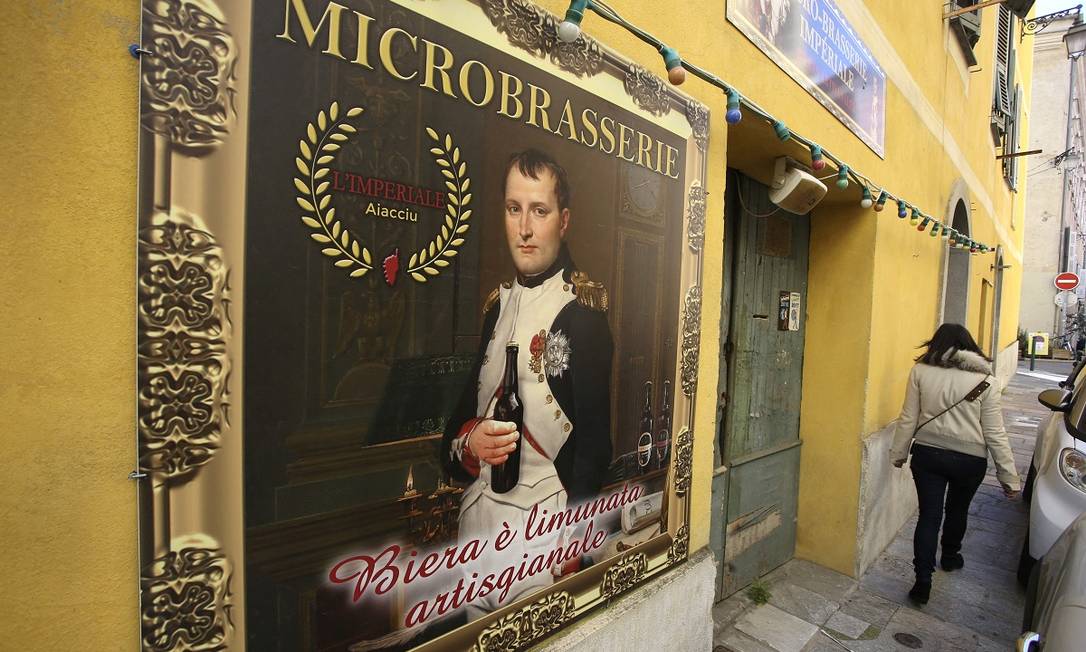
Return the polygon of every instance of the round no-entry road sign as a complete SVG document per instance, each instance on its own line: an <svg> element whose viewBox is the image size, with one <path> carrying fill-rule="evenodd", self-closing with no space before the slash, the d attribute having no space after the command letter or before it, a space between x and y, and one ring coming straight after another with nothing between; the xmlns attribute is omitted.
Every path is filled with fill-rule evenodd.
<svg viewBox="0 0 1086 652"><path fill-rule="evenodd" d="M1069 272L1065 272L1057 275L1054 280L1054 284L1057 289L1065 291L1075 290L1079 284L1079 278L1075 273Z"/></svg>

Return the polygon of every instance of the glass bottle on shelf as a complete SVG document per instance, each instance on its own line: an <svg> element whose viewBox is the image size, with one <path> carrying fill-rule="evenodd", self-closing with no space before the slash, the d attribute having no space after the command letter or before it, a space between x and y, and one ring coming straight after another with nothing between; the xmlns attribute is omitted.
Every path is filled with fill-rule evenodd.
<svg viewBox="0 0 1086 652"><path fill-rule="evenodd" d="M653 440L653 418L651 402L652 398L652 381L646 381L644 388L644 399L639 426L640 432L637 447L639 468L641 472L649 471L652 462Z"/></svg>
<svg viewBox="0 0 1086 652"><path fill-rule="evenodd" d="M671 384L670 380L664 380L662 392L662 403L658 420L654 445L655 466L659 469L667 468L669 460L671 436Z"/></svg>

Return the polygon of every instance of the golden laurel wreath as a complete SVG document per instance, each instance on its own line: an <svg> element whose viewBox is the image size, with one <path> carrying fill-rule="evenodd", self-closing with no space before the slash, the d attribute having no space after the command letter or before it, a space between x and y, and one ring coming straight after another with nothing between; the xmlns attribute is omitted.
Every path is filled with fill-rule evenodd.
<svg viewBox="0 0 1086 652"><path fill-rule="evenodd" d="M349 271L350 278L360 278L374 268L371 253L336 217L336 208L329 207L332 197L329 191L330 181L324 179L332 172L328 166L341 146L357 129L346 120L362 114L363 108L350 108L341 120L338 102L333 102L326 113L320 110L315 122L307 123L306 137L299 141L300 156L296 157L296 166L303 177L294 177L294 185L300 193L296 200L304 212L301 217L302 222L314 231L309 237L323 246L321 253L335 260L334 265ZM436 236L410 258L406 270L415 281L423 283L449 265L464 241L472 211L467 207L472 198L466 162L461 159L461 149L453 143L451 134L440 135L428 125L425 130L434 143L430 151L441 170L447 190L445 220ZM397 249L385 259L385 279L390 286L394 283L399 262Z"/></svg>
<svg viewBox="0 0 1086 652"><path fill-rule="evenodd" d="M348 134L356 133L357 129L345 120L362 114L363 109L358 107L349 109L344 119L340 121L338 102L333 102L329 108L327 117L323 110L318 113L315 126L313 122L307 123L306 138L299 141L300 157L296 157L296 166L305 179L295 177L294 182L301 195L296 198L298 205L306 212L301 218L305 225L315 230L310 237L319 244L330 245L322 248L323 255L336 259L334 266L350 270L351 278L363 277L372 267L372 259L369 250L358 242L335 216L335 208L328 207L332 197L327 193L330 182L324 179L330 172L330 168L323 166L331 162L342 143L348 139Z"/></svg>
<svg viewBox="0 0 1086 652"><path fill-rule="evenodd" d="M436 276L442 268L447 267L451 258L455 257L464 241L463 235L467 232L472 211L466 208L472 198L466 162L461 160L460 148L454 145L451 134L446 134L442 139L434 129L426 126L426 132L436 144L430 151L441 170L448 191L445 220L437 236L418 252L412 255L409 261L407 271L417 282L427 282L426 275Z"/></svg>

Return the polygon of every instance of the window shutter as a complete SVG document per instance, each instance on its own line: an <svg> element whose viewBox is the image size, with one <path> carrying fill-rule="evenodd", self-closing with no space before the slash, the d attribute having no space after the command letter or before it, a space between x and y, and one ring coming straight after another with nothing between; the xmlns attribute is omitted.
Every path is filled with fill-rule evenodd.
<svg viewBox="0 0 1086 652"><path fill-rule="evenodd" d="M1009 9L1004 5L1000 5L999 10L996 46L996 91L997 97L996 108L1003 113L1009 115L1011 111L1011 100L1013 60L1013 49L1011 27L1012 17Z"/></svg>
<svg viewBox="0 0 1086 652"><path fill-rule="evenodd" d="M1016 125L1014 119L1009 119L1006 123L1006 128L1002 143L1002 153L1004 155L1013 153L1015 138L1015 131ZM1013 189L1012 172L1014 165L1014 158L1004 158L1002 161L1002 169L1003 175Z"/></svg>
<svg viewBox="0 0 1086 652"><path fill-rule="evenodd" d="M980 38L981 23L979 10L975 10L954 17L949 20L950 29L959 43L963 54L969 66L976 66L977 62L973 49ZM955 0L955 5L959 8L964 8L976 4L975 0Z"/></svg>
<svg viewBox="0 0 1086 652"><path fill-rule="evenodd" d="M1022 118L1023 93L1020 85L1015 85L1014 117L1014 125L1013 129L1014 139L1012 144L1014 153L1020 152L1020 129ZM1020 164L1019 156L1011 159L1011 186L1013 190L1017 191L1017 183Z"/></svg>
<svg viewBox="0 0 1086 652"><path fill-rule="evenodd" d="M1015 47L1012 44L1008 49L1006 70L1007 72L1006 87L1008 98L1013 99L1013 90L1016 84L1016 62L1017 52Z"/></svg>
<svg viewBox="0 0 1086 652"><path fill-rule="evenodd" d="M998 146L1002 143L1008 127L1009 105L1009 97L1005 91L1007 80L1006 70L997 62L994 78L994 92L990 123L990 128L994 143Z"/></svg>
<svg viewBox="0 0 1086 652"><path fill-rule="evenodd" d="M1022 97L1023 93L1020 85L1016 85L1012 103L1012 112L1008 121L1003 143L1003 154L1013 154L1019 151L1020 128L1022 105L1023 101ZM1019 164L1018 157L1003 158L1003 174L1012 190L1017 191L1017 187Z"/></svg>
<svg viewBox="0 0 1086 652"><path fill-rule="evenodd" d="M993 140L998 145L1008 135L1013 116L1013 107L1015 82L1014 78L1016 59L1013 37L1013 15L1005 5L1000 5L999 10L995 48L996 54L991 125Z"/></svg>
<svg viewBox="0 0 1086 652"><path fill-rule="evenodd" d="M996 44L998 61L999 60L1006 64L1011 44L1011 13L1005 5L1000 5L997 26L997 37Z"/></svg>
<svg viewBox="0 0 1086 652"><path fill-rule="evenodd" d="M1025 19L1030 9L1033 7L1035 0L1004 0L1004 5L1018 17L1022 19Z"/></svg>
<svg viewBox="0 0 1086 652"><path fill-rule="evenodd" d="M1007 69L1001 64L997 64L997 68L995 78L995 87L994 110L1004 115L1009 115L1011 112L1011 105L1010 96L1008 92L1009 77Z"/></svg>
<svg viewBox="0 0 1086 652"><path fill-rule="evenodd" d="M958 16L962 29L971 48L976 45L980 37L981 23L979 9L974 11L964 14ZM963 3L967 5L972 4L972 0L967 0Z"/></svg>

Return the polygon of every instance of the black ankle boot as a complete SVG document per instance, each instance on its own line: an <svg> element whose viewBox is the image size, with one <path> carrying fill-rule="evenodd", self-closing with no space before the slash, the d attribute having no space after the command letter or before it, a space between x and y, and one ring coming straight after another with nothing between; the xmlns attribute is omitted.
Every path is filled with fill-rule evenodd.
<svg viewBox="0 0 1086 652"><path fill-rule="evenodd" d="M941 559L941 565L944 571L954 571L964 567L964 559L960 553L956 553L952 555L948 555L944 554Z"/></svg>
<svg viewBox="0 0 1086 652"><path fill-rule="evenodd" d="M917 579L914 585L908 595L911 601L919 605L925 605L929 600L931 588L931 580L923 580Z"/></svg>

